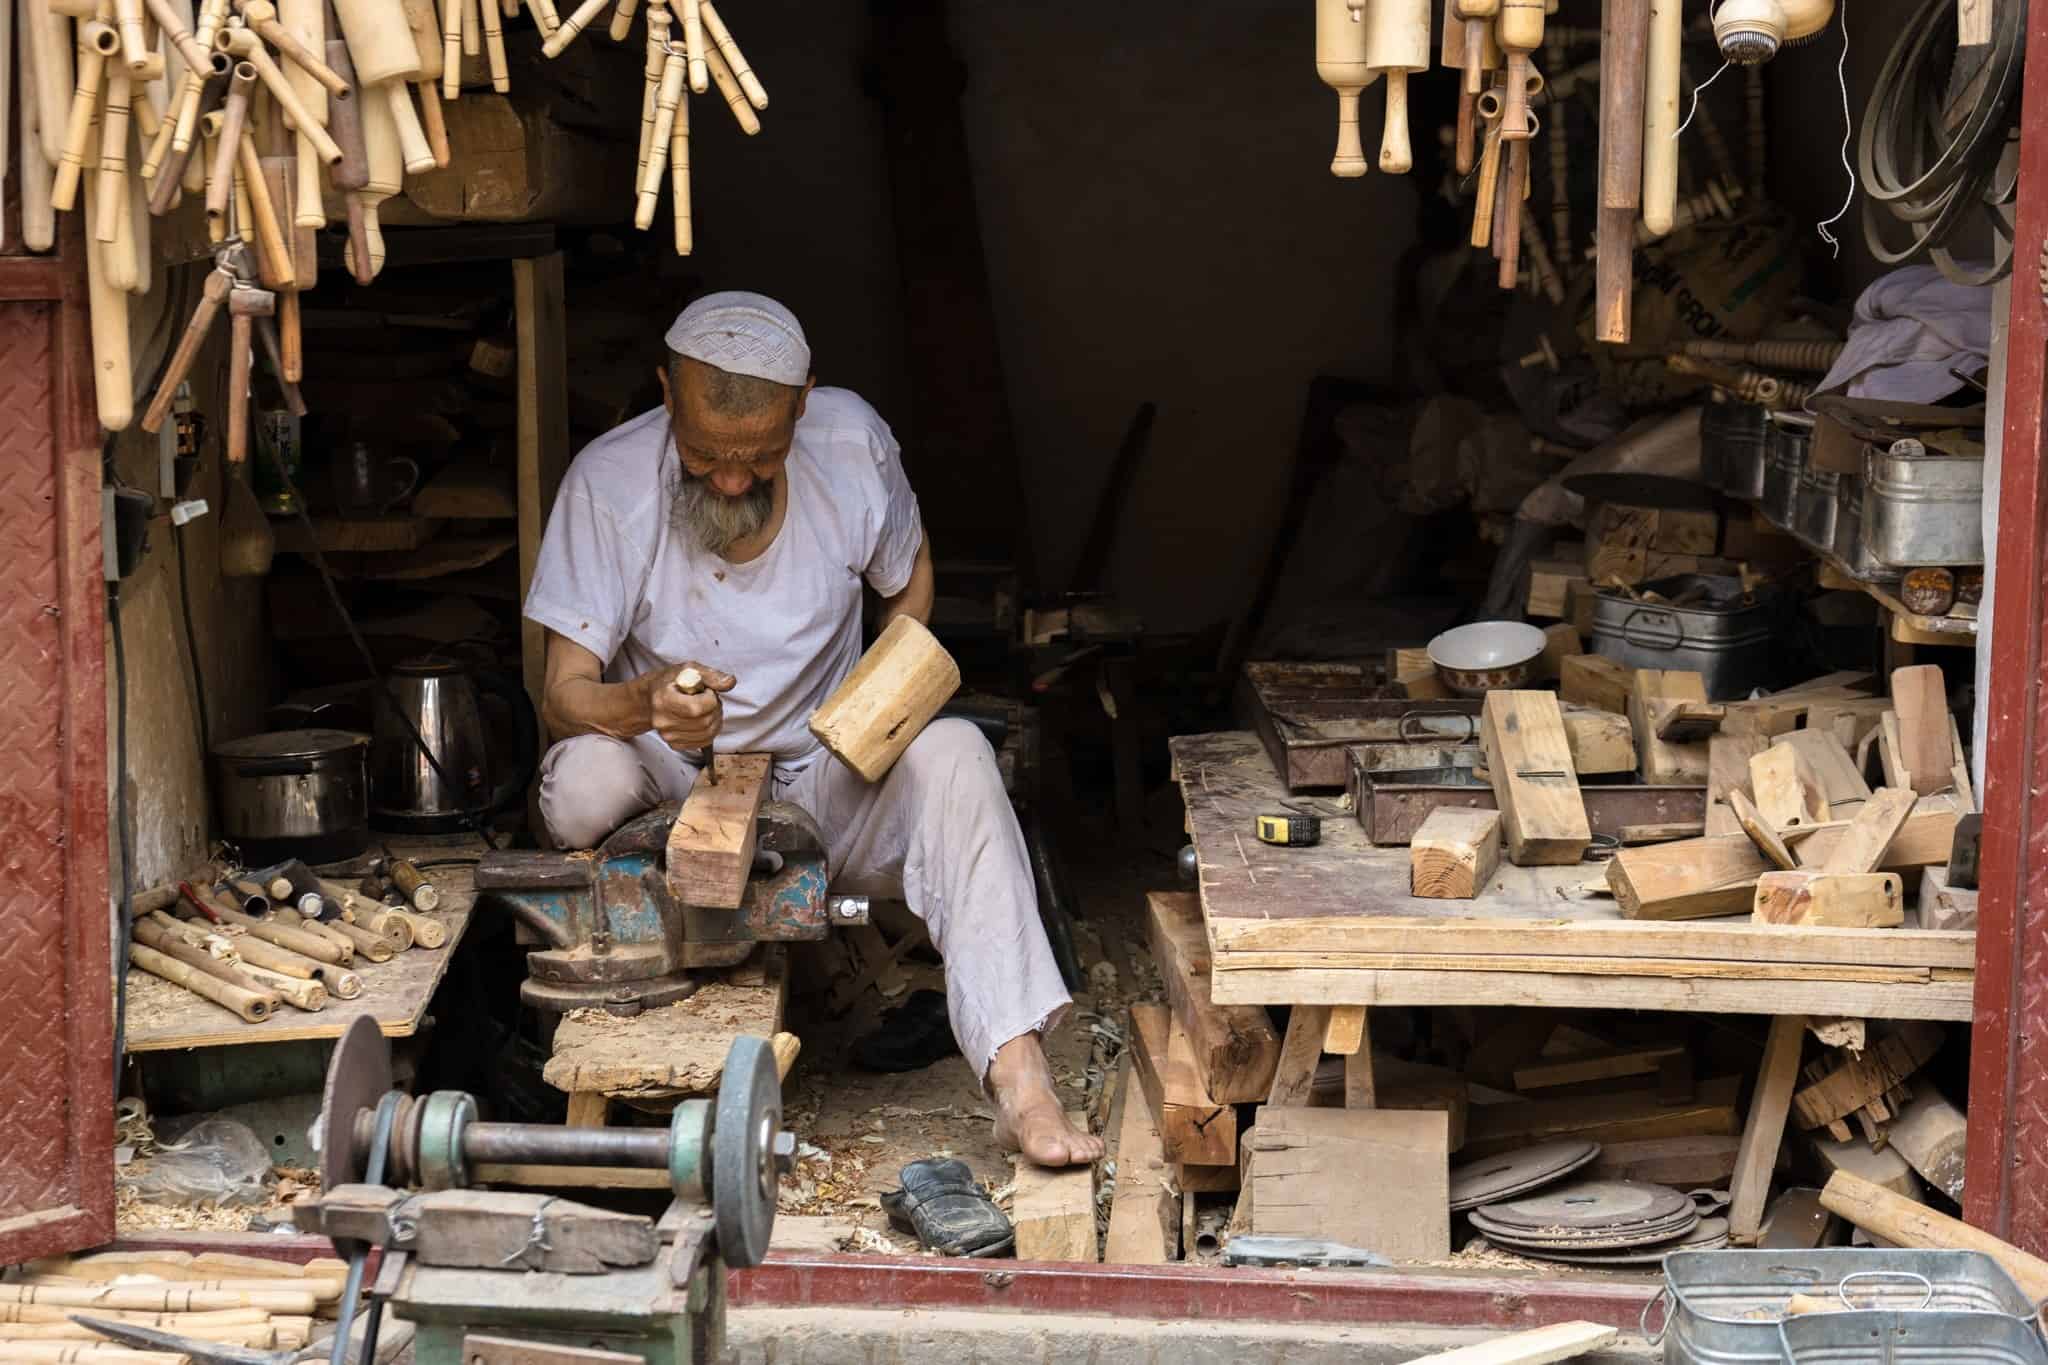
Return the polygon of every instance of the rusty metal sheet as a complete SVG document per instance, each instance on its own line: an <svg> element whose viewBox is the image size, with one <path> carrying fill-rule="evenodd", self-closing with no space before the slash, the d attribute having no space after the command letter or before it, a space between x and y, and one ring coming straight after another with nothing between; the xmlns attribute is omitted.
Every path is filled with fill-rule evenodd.
<svg viewBox="0 0 2048 1365"><path fill-rule="evenodd" d="M0 582L0 730L0 811L4 811L4 879L0 879L0 1264L96 1245L113 1233L111 975L109 958L106 693L99 525L99 433L93 416L79 225L69 214L59 258L0 260L0 491L0 543L9 570Z"/></svg>
<svg viewBox="0 0 2048 1365"><path fill-rule="evenodd" d="M1494 810L1498 806L1490 784L1470 775L1471 769L1464 767L1465 781L1446 781L1432 775L1429 780L1416 780L1409 774L1364 771L1355 759L1350 791L1358 820L1370 843L1383 846L1407 845L1430 812L1439 808ZM1650 786L1631 784L1584 784L1580 787L1592 833L1620 838L1624 826L1703 822L1706 804L1705 786Z"/></svg>
<svg viewBox="0 0 2048 1365"><path fill-rule="evenodd" d="M1250 662L1245 665L1236 696L1236 709L1242 725L1257 732L1289 791L1344 788L1350 778L1346 746L1364 742L1463 743L1478 740L1480 702L1476 700L1422 700L1388 696L1378 668L1368 664L1333 663Z"/></svg>

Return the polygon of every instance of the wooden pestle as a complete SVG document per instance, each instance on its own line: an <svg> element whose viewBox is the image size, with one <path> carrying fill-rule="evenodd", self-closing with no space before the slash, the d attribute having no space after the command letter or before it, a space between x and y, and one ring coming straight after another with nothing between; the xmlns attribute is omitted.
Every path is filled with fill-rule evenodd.
<svg viewBox="0 0 2048 1365"><path fill-rule="evenodd" d="M1358 127L1359 94L1376 77L1367 60L1365 25L1353 22L1344 0L1316 0L1316 67L1318 76L1339 95L1338 141L1330 168L1332 174L1341 178L1356 178L1368 173Z"/></svg>
<svg viewBox="0 0 2048 1365"><path fill-rule="evenodd" d="M1627 342L1631 331L1633 238L1636 218L1641 205L1645 67L1649 0L1603 0L1599 140L1600 165L1595 294L1595 336L1602 341Z"/></svg>
<svg viewBox="0 0 2048 1365"><path fill-rule="evenodd" d="M132 966L180 986L235 1013L246 1022L259 1022L270 1016L273 998L222 980L198 968L137 942L130 946L129 960Z"/></svg>
<svg viewBox="0 0 2048 1365"><path fill-rule="evenodd" d="M1661 237L1673 230L1678 188L1678 147L1676 136L1679 123L1681 42L1684 22L1680 0L1649 0L1649 11L1643 121L1641 215L1652 237Z"/></svg>

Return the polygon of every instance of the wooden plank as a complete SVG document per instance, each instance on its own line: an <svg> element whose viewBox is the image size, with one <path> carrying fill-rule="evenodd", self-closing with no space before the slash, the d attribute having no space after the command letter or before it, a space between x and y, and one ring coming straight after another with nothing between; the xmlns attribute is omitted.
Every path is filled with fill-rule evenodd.
<svg viewBox="0 0 2048 1365"><path fill-rule="evenodd" d="M1904 924L1903 887L1899 873L1820 873L1808 871L1772 871L1758 878L1752 918L1758 923L1816 925L1863 928L1892 928Z"/></svg>
<svg viewBox="0 0 2048 1365"><path fill-rule="evenodd" d="M1336 1007L1329 1011L1324 1031L1321 1051L1326 1054L1349 1056L1358 1053L1364 1045L1368 1025L1364 1007Z"/></svg>
<svg viewBox="0 0 2048 1365"><path fill-rule="evenodd" d="M1567 705L1562 708L1564 725L1575 772L1581 776L1634 772L1638 763L1633 732L1626 717L1591 707Z"/></svg>
<svg viewBox="0 0 2048 1365"><path fill-rule="evenodd" d="M1879 735L1879 754L1884 783L1892 787L1912 787L1911 777L1903 758L1903 745L1896 713L1888 710L1881 716Z"/></svg>
<svg viewBox="0 0 2048 1365"><path fill-rule="evenodd" d="M1868 873L1877 869L1891 843L1914 810L1916 799L1911 789L1886 787L1878 790L1860 807L1819 866L1822 873Z"/></svg>
<svg viewBox="0 0 2048 1365"><path fill-rule="evenodd" d="M1732 1243L1753 1245L1761 1228L1764 1210L1798 1076L1806 1023L1802 1015L1780 1015L1773 1017L1732 1180L1728 1216Z"/></svg>
<svg viewBox="0 0 2048 1365"><path fill-rule="evenodd" d="M1702 918L1741 913L1750 908L1756 878L1770 866L1746 835L1724 835L1620 850L1608 863L1608 880L1622 913L1630 919L1655 920Z"/></svg>
<svg viewBox="0 0 2048 1365"><path fill-rule="evenodd" d="M1802 755L1819 781L1827 804L1868 799L1871 790L1856 767L1850 752L1832 733L1802 728L1773 739L1773 747L1790 747ZM1940 785L1947 786L1945 777Z"/></svg>
<svg viewBox="0 0 2048 1365"><path fill-rule="evenodd" d="M1950 787L1951 752L1946 687L1941 667L1929 664L1904 667L1892 670L1889 690L1898 719L1901 757L1914 791L1925 796Z"/></svg>
<svg viewBox="0 0 2048 1365"><path fill-rule="evenodd" d="M1603 1143L1678 1137L1731 1136L1741 1131L1736 1106L1741 1080L1730 1075L1701 1082L1694 1102L1666 1107L1653 1091L1634 1091L1611 1095L1577 1096L1475 1107L1468 1119L1467 1156L1490 1155L1554 1138L1579 1137Z"/></svg>
<svg viewBox="0 0 2048 1365"><path fill-rule="evenodd" d="M1918 1176L1899 1154L1888 1146L1876 1152L1861 1135L1840 1142L1826 1136L1823 1129L1804 1135L1804 1141L1819 1169L1828 1174L1844 1171L1912 1200L1924 1200L1926 1191Z"/></svg>
<svg viewBox="0 0 2048 1365"><path fill-rule="evenodd" d="M1209 1093L1221 1103L1250 1102L1268 1098L1281 1052L1281 1039L1263 1007L1217 1005L1211 994L1209 949L1197 897L1191 893L1153 892L1147 896L1150 943L1170 1005L1186 1034Z"/></svg>
<svg viewBox="0 0 2048 1365"><path fill-rule="evenodd" d="M1559 695L1561 700L1627 716L1633 688L1633 671L1620 663L1597 654L1582 654L1565 658L1561 665Z"/></svg>
<svg viewBox="0 0 2048 1365"><path fill-rule="evenodd" d="M714 758L716 782L700 779L693 784L670 830L667 847L667 875L669 888L690 904L706 907L736 909L743 903L754 856L759 808L766 797L772 765L770 754L717 754Z"/></svg>
<svg viewBox="0 0 2048 1365"><path fill-rule="evenodd" d="M1331 1012L1328 1007L1303 1003L1293 1006L1284 1037L1280 1059L1276 1067L1268 1102L1279 1107L1307 1106L1322 1053L1322 1046Z"/></svg>
<svg viewBox="0 0 2048 1365"><path fill-rule="evenodd" d="M1916 1073L1940 1050L1947 1034L1938 1024L1919 1022L1905 1024L1861 1054L1837 1053L1842 1062L1817 1082L1799 1089L1792 1098L1795 1121L1803 1131L1825 1126L1845 1118L1879 1098Z"/></svg>
<svg viewBox="0 0 2048 1365"><path fill-rule="evenodd" d="M1728 793L1727 808L1739 828L1774 866L1782 870L1796 869L1799 864L1780 836L1764 818L1744 792L1732 789Z"/></svg>
<svg viewBox="0 0 2048 1365"><path fill-rule="evenodd" d="M1444 899L1471 899L1483 893L1497 869L1500 850L1501 817L1499 812L1440 808L1429 813L1410 842L1411 894L1418 897Z"/></svg>
<svg viewBox="0 0 2048 1365"><path fill-rule="evenodd" d="M1585 1171L1588 1178L1643 1181L1686 1189L1718 1186L1732 1177L1739 1155L1741 1140L1732 1135L1638 1140L1603 1144L1599 1155Z"/></svg>
<svg viewBox="0 0 2048 1365"><path fill-rule="evenodd" d="M1903 872L1934 864L1946 865L1953 847L1955 826L1961 816L1946 797L1921 798L1920 802L1888 846L1879 865L1881 870ZM1848 822L1832 822L1815 827L1801 837L1793 850L1803 867L1822 865L1830 858Z"/></svg>
<svg viewBox="0 0 2048 1365"><path fill-rule="evenodd" d="M1131 1008L1131 1052L1167 1156L1174 1161L1222 1166L1235 1160L1237 1141L1235 1109L1216 1103L1204 1088L1186 1035L1165 1006L1135 1003Z"/></svg>
<svg viewBox="0 0 2048 1365"><path fill-rule="evenodd" d="M1477 955L1418 952L1399 953L1266 952L1238 954L1219 960L1215 990L1248 970L1341 970L1395 972L1463 972L1474 975L1541 972L1590 976L1655 977L1683 980L1858 982L1910 986L1932 982L1947 975L1933 968L1835 964L1763 963L1740 959L1670 958L1613 958L1567 955Z"/></svg>
<svg viewBox="0 0 2048 1365"><path fill-rule="evenodd" d="M1946 866L1931 865L1922 869L1918 892L1919 916L1924 929L1974 931L1978 924L1978 890L1949 887Z"/></svg>
<svg viewBox="0 0 2048 1365"><path fill-rule="evenodd" d="M1913 1099L1900 1108L1886 1129L1889 1144L1932 1186L1960 1205L1964 1196L1967 1123L1964 1113L1935 1090L1923 1084L1916 1086Z"/></svg>
<svg viewBox="0 0 2048 1365"><path fill-rule="evenodd" d="M1704 784L1708 775L1708 751L1705 742L1673 742L1659 737L1657 732L1666 713L1685 703L1703 703L1707 701L1702 674L1689 670L1638 669L1634 671L1629 714L1636 741L1643 781L1652 784Z"/></svg>
<svg viewBox="0 0 2048 1365"><path fill-rule="evenodd" d="M1778 832L1828 822L1831 808L1818 775L1800 749L1778 743L1750 758L1751 787L1757 809L1769 826Z"/></svg>
<svg viewBox="0 0 2048 1365"><path fill-rule="evenodd" d="M1494 691L1485 696L1481 735L1511 860L1520 864L1575 864L1592 839L1573 767L1557 698L1550 693L1526 691Z"/></svg>
<svg viewBox="0 0 2048 1365"><path fill-rule="evenodd" d="M542 537L560 482L572 459L568 417L568 367L563 256L559 251L513 262L516 363L516 464L519 549L519 593L523 601L530 587ZM542 711L545 677L545 629L533 621L522 621L522 676L537 714Z"/></svg>
<svg viewBox="0 0 2048 1365"><path fill-rule="evenodd" d="M1110 1264L1162 1264L1177 1259L1181 1198L1167 1185L1169 1169L1159 1134L1127 1055L1120 1070L1119 1101L1121 1115L1113 1157L1116 1163L1116 1180L1102 1259Z"/></svg>
<svg viewBox="0 0 2048 1365"><path fill-rule="evenodd" d="M1742 831L1742 827L1728 804L1728 793L1738 791L1753 802L1748 765L1750 756L1767 747L1767 740L1758 735L1718 733L1709 739L1709 762L1707 786L1706 834L1730 834Z"/></svg>
<svg viewBox="0 0 2048 1365"><path fill-rule="evenodd" d="M1015 1232L1015 1253L1017 1260L1095 1263L1098 1259L1093 1166L1047 1168L1034 1165L1020 1155L1013 1158L1014 1182L1011 1219ZM1067 1121L1082 1132L1087 1130L1086 1115L1070 1111Z"/></svg>
<svg viewBox="0 0 2048 1365"><path fill-rule="evenodd" d="M1380 1072L1389 1059L1377 1053L1373 1058L1373 1069L1376 1074L1376 1107L1391 1110L1437 1110L1447 1114L1449 1121L1447 1143L1449 1151L1454 1154L1461 1152L1467 1140L1471 1099L1470 1084L1459 1076L1391 1081Z"/></svg>
<svg viewBox="0 0 2048 1365"><path fill-rule="evenodd" d="M1606 1050L1534 1061L1516 1068L1513 1078L1515 1090L1520 1091L1656 1074L1666 1058L1685 1055L1683 1044L1667 1043Z"/></svg>
<svg viewBox="0 0 2048 1365"><path fill-rule="evenodd" d="M1378 1095L1372 1055L1369 1044L1343 1057L1344 1089L1344 1107L1350 1109L1371 1109L1378 1106Z"/></svg>
<svg viewBox="0 0 2048 1365"><path fill-rule="evenodd" d="M782 1034L789 987L786 952L774 944L757 951L758 968L751 963L717 973L691 996L675 1004L647 1009L628 1019L576 1011L566 1015L556 1029L542 1079L561 1091L653 1099L716 1092L726 1054L736 1036L775 1038Z"/></svg>
<svg viewBox="0 0 2048 1365"><path fill-rule="evenodd" d="M1675 821L1658 824L1624 825L1618 836L1619 842L1626 846L1660 843L1703 837L1706 831L1703 821ZM1599 885L1605 890L1604 876Z"/></svg>
<svg viewBox="0 0 2048 1365"><path fill-rule="evenodd" d="M1260 1107L1250 1142L1254 1149L1252 1218L1254 1233L1337 1241L1374 1250L1394 1260L1438 1260L1449 1254L1448 1119L1442 1112L1374 1109L1323 1109Z"/></svg>
<svg viewBox="0 0 2048 1365"><path fill-rule="evenodd" d="M1566 1322L1500 1337L1471 1346L1414 1358L1407 1365L1544 1365L1590 1353L1612 1344L1619 1336L1618 1329L1590 1322Z"/></svg>
<svg viewBox="0 0 2048 1365"><path fill-rule="evenodd" d="M1719 730L1726 714L1725 707L1715 703L1684 701L1660 710L1656 728L1657 737L1664 742L1678 744L1709 741Z"/></svg>
<svg viewBox="0 0 2048 1365"><path fill-rule="evenodd" d="M1831 1177L1822 1194L1822 1205L1868 1232L1902 1246L1979 1251L2000 1264L2031 1302L2048 1298L2048 1263L1991 1235L1840 1170Z"/></svg>

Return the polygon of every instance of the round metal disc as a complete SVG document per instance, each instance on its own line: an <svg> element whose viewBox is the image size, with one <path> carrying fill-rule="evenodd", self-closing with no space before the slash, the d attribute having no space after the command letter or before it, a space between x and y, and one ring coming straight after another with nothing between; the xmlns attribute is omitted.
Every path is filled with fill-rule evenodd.
<svg viewBox="0 0 2048 1365"><path fill-rule="evenodd" d="M1561 1235L1532 1235L1509 1228L1475 1222L1474 1226L1496 1243L1517 1251L1555 1250L1573 1252L1640 1247L1662 1244L1689 1234L1699 1221L1696 1214L1689 1212L1671 1220Z"/></svg>
<svg viewBox="0 0 2048 1365"><path fill-rule="evenodd" d="M1534 1258L1595 1267L1620 1267L1661 1264L1665 1257L1676 1251L1714 1250L1728 1246L1730 1226L1724 1217L1703 1218L1691 1232L1675 1240L1654 1245L1605 1252L1551 1248L1517 1248L1518 1253Z"/></svg>
<svg viewBox="0 0 2048 1365"><path fill-rule="evenodd" d="M1537 1190L1596 1160L1601 1149L1596 1142L1563 1139L1464 1163L1450 1172L1450 1210L1464 1211Z"/></svg>
<svg viewBox="0 0 2048 1365"><path fill-rule="evenodd" d="M323 1089L321 1113L315 1127L323 1189L361 1181L367 1153L355 1150L355 1123L358 1112L373 1109L384 1094L394 1088L390 1043L366 1013L353 1019L334 1048Z"/></svg>
<svg viewBox="0 0 2048 1365"><path fill-rule="evenodd" d="M776 1209L778 1180L772 1148L781 1120L781 1088L769 1042L762 1037L737 1037L726 1057L714 1117L712 1175L712 1196L719 1254L729 1267L744 1268L758 1265L767 1253Z"/></svg>
<svg viewBox="0 0 2048 1365"><path fill-rule="evenodd" d="M1632 1181L1578 1180L1514 1199L1489 1204L1482 1210L1488 1223L1547 1236L1660 1222L1684 1213L1697 1215L1689 1196L1660 1185Z"/></svg>

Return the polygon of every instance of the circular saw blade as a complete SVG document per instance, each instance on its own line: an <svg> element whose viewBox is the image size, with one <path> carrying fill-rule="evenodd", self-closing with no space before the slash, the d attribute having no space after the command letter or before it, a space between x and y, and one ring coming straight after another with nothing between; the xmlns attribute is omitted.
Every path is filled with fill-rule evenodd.
<svg viewBox="0 0 2048 1365"><path fill-rule="evenodd" d="M1604 1252L1582 1249L1540 1248L1516 1248L1517 1252L1535 1258L1593 1267L1625 1267L1661 1264L1665 1257L1676 1251L1698 1251L1722 1249L1729 1244L1729 1227L1727 1219L1718 1216L1701 1219L1692 1231L1668 1242Z"/></svg>
<svg viewBox="0 0 2048 1365"><path fill-rule="evenodd" d="M1630 1248L1659 1244L1687 1235L1700 1221L1696 1214L1690 1212L1669 1220L1555 1235L1535 1234L1476 1221L1474 1227L1496 1243L1518 1251L1548 1249L1572 1252Z"/></svg>
<svg viewBox="0 0 2048 1365"><path fill-rule="evenodd" d="M1549 1237L1581 1231L1595 1232L1666 1221L1683 1213L1697 1215L1690 1197L1664 1186L1635 1181L1578 1180L1486 1205L1482 1211L1489 1223Z"/></svg>
<svg viewBox="0 0 2048 1365"><path fill-rule="evenodd" d="M363 1179L363 1153L355 1150L355 1121L360 1111L375 1108L385 1093L394 1088L391 1048L374 1019L368 1013L357 1016L345 1029L332 1054L323 1089L322 1105L316 1128L323 1190Z"/></svg>
<svg viewBox="0 0 2048 1365"><path fill-rule="evenodd" d="M1545 1143L1463 1163L1450 1173L1450 1209L1455 1212L1477 1208L1538 1190L1586 1166L1600 1155L1599 1144L1584 1140L1569 1139Z"/></svg>

